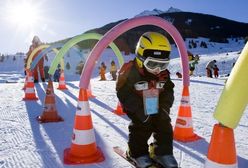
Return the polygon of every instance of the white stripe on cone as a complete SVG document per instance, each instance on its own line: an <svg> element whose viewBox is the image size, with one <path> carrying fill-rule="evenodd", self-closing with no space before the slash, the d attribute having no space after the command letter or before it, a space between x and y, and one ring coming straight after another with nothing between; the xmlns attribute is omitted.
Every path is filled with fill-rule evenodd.
<svg viewBox="0 0 248 168"><path fill-rule="evenodd" d="M60 85L65 85L65 81L61 81L60 79L59 84Z"/></svg>
<svg viewBox="0 0 248 168"><path fill-rule="evenodd" d="M76 111L76 115L81 116L89 116L90 115L90 111L89 102L87 101L78 101L77 110Z"/></svg>
<svg viewBox="0 0 248 168"><path fill-rule="evenodd" d="M185 128L192 128L193 127L192 118L190 117L184 117L178 116L177 120L176 121L176 127Z"/></svg>
<svg viewBox="0 0 248 168"><path fill-rule="evenodd" d="M182 96L181 100L181 104L180 105L184 107L189 107L190 105L190 100L189 96Z"/></svg>
<svg viewBox="0 0 248 168"><path fill-rule="evenodd" d="M28 82L33 82L33 77L32 76L28 76L27 81Z"/></svg>
<svg viewBox="0 0 248 168"><path fill-rule="evenodd" d="M95 141L94 129L92 128L93 129L85 130L81 130L73 129L73 134L74 132L75 137L72 141L72 143L79 145L86 145L90 144L95 143L96 139Z"/></svg>
<svg viewBox="0 0 248 168"><path fill-rule="evenodd" d="M34 93L35 91L35 89L31 87L30 89L30 87L26 87L25 92L26 93Z"/></svg>

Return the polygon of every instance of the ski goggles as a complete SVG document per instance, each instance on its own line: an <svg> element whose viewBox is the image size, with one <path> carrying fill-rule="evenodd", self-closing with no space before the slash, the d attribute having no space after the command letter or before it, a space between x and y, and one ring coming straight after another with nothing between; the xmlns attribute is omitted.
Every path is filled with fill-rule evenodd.
<svg viewBox="0 0 248 168"><path fill-rule="evenodd" d="M160 72L166 70L169 64L169 60L168 58L164 59L158 59L151 57L149 57L145 59L144 63L143 63L147 70L151 72Z"/></svg>

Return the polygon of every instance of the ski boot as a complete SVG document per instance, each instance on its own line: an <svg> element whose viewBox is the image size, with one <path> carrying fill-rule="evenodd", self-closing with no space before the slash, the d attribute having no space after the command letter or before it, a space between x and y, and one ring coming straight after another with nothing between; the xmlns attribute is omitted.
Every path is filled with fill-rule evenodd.
<svg viewBox="0 0 248 168"><path fill-rule="evenodd" d="M147 168L152 167L153 163L149 156L150 155L139 156L141 157L134 158L130 156L129 152L126 152L127 159L134 163L137 167L138 168Z"/></svg>
<svg viewBox="0 0 248 168"><path fill-rule="evenodd" d="M160 156L154 156L153 160L164 168L178 168L178 164L174 156L172 155L164 155Z"/></svg>

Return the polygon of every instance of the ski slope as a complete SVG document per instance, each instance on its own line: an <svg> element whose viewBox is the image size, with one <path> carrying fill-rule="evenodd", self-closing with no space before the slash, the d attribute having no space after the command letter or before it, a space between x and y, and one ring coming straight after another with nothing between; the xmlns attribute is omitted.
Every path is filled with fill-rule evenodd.
<svg viewBox="0 0 248 168"><path fill-rule="evenodd" d="M43 107L45 96L46 83L39 83L35 84L36 93L39 98L39 101L23 101L24 91L22 90L24 77L22 70L23 64L20 63L19 68L13 69L11 63L11 57L8 62L0 63L0 160L0 168L67 168L73 167L88 168L129 168L130 164L111 150L115 146L127 147L128 131L128 125L130 121L126 116L118 116L112 112L116 108L118 100L115 91L115 81L112 81L108 72L107 75L108 81L100 81L96 70L92 76L91 83L92 92L97 97L89 100L97 144L102 151L105 157L104 161L99 163L80 165L67 165L63 164L63 151L71 146L71 139L79 89L79 76L72 73L66 73L65 79L68 90L63 91L55 89L56 99L56 106L60 116L64 118L64 122L41 124L37 122L36 117L42 114ZM204 139L189 143L185 143L174 141L174 154L182 168L199 168L204 166L205 161L213 127L217 122L213 117L214 111L225 83L225 75L231 71L232 64L238 57L238 53L241 47L231 52L216 53L212 54L208 53L202 53L199 64L195 72L195 76L190 77L190 97L194 132ZM238 126L234 131L239 168L246 168L248 164L248 109L247 107ZM181 97L182 87L182 80L175 77L175 72L180 70L180 60L177 58L171 60L170 69L172 73L172 80L175 84L174 92L175 98L174 104L171 110L172 123L174 126L177 116L177 112ZM220 73L221 77L217 79L206 78L204 65L211 59L216 59L217 63L221 70ZM115 58L108 49L104 53L99 62L103 61L108 62ZM125 57L126 61L133 58L133 55ZM5 83L7 79L17 83ZM58 83L54 83L54 88L57 88ZM72 60L71 55L67 60ZM20 57L16 60L22 60Z"/></svg>

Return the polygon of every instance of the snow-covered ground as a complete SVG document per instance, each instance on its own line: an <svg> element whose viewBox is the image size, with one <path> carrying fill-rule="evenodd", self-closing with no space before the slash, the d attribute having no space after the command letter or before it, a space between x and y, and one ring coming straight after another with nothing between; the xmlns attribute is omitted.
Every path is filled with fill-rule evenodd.
<svg viewBox="0 0 248 168"><path fill-rule="evenodd" d="M115 146L121 146L125 149L128 136L128 129L129 119L125 116L119 116L111 112L116 108L118 100L115 91L115 81L111 81L109 73L107 75L108 81L99 81L97 74L97 70L93 73L91 81L92 92L97 97L89 100L97 144L104 154L105 160L100 163L80 165L67 165L63 164L63 153L65 149L71 146L71 140L78 95L79 75L74 75L73 70L66 72L66 77L68 90L63 91L55 89L56 99L56 106L60 116L64 118L64 122L41 124L37 122L36 117L42 114L42 108L44 103L46 83L41 83L35 84L36 93L39 98L39 101L23 101L24 93L22 89L24 79L22 57L16 58L15 67L11 56L2 63L0 61L0 150L0 168L39 168L43 167L50 168L68 167L107 168L129 168L130 164L113 152L112 148ZM236 47L231 47L219 53L214 50L196 52L201 56L195 72L195 76L190 77L190 95L194 128L194 132L204 139L189 143L185 143L174 141L174 153L176 158L183 168L199 168L204 166L204 164L212 132L213 126L217 121L213 118L213 114L220 95L224 86L226 77L221 77L217 79L213 79L205 77L205 65L210 60L216 59L222 76L231 72L232 64L238 57L238 52L244 47L243 43ZM248 109L247 107L238 126L234 131L239 168L247 168L248 164ZM172 124L174 125L177 117L177 112L181 97L182 85L181 79L176 79L175 72L180 71L180 60L177 58L171 60L170 69L172 73L172 79L175 84L175 101L171 111ZM104 61L109 66L111 60L116 58L111 50L107 49L98 62ZM70 55L69 57L65 56L66 61L71 61L71 68L75 70L77 57L76 55ZM126 61L132 59L133 55L124 57ZM6 80L18 83L5 83ZM57 88L57 83L55 83L53 88ZM223 44L217 44L218 47Z"/></svg>

